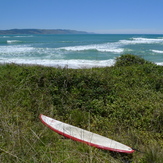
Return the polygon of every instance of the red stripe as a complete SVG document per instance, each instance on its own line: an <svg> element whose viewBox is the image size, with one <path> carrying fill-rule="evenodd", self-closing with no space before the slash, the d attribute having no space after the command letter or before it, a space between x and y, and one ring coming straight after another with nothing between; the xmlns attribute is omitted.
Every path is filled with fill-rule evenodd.
<svg viewBox="0 0 163 163"><path fill-rule="evenodd" d="M74 137L64 133L60 131L55 129L55 128L52 127L48 124L42 119L42 113L40 116L40 119L42 122L44 124L52 130L58 133L59 134L64 136L68 138L76 141L81 142L86 144L100 149L114 151L115 152L128 153L132 153L135 151L133 150L129 151L127 150L123 150L112 148L107 147L103 146L102 146L88 142Z"/></svg>

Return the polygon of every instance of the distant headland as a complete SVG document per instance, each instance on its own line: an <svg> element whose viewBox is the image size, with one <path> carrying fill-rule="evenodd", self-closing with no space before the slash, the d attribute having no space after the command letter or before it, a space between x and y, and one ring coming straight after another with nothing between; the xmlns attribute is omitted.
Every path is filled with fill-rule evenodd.
<svg viewBox="0 0 163 163"><path fill-rule="evenodd" d="M90 33L83 31L70 30L64 29L11 29L7 30L0 30L0 35L4 35L17 34L90 34Z"/></svg>

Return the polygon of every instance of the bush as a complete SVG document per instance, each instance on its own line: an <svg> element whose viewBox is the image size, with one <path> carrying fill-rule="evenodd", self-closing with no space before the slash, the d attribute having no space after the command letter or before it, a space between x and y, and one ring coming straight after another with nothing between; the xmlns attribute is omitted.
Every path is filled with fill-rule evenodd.
<svg viewBox="0 0 163 163"><path fill-rule="evenodd" d="M137 65L135 64L139 65L148 64L152 64L152 62L147 61L144 59L138 56L130 54L124 54L126 55L122 55L116 59L115 67L116 66L126 66Z"/></svg>
<svg viewBox="0 0 163 163"><path fill-rule="evenodd" d="M82 69L68 69L52 68L36 66L0 65L0 141L0 162L60 162L109 162L122 162L123 157L114 158L110 153L76 142L64 138L42 125L38 118L41 113L62 121L85 129L89 129L94 132L113 139L144 152L143 157L141 153L135 152L132 159L134 163L148 162L150 160L163 160L161 157L163 144L163 129L162 125L163 121L163 66L157 66L136 56L127 54L120 57L117 60L116 66L102 68ZM127 159L132 155L126 155Z"/></svg>

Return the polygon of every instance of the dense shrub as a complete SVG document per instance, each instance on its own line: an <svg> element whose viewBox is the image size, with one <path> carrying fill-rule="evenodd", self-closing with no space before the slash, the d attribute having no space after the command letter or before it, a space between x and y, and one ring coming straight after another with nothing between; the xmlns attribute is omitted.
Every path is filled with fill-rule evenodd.
<svg viewBox="0 0 163 163"><path fill-rule="evenodd" d="M126 54L124 55L119 56L121 57L117 57L116 61L115 66L124 66L139 65L148 64L152 64L152 62L147 61L144 59L138 56L130 54Z"/></svg>
<svg viewBox="0 0 163 163"><path fill-rule="evenodd" d="M131 160L135 163L148 162L150 159L163 161L160 157L162 152L163 142L162 138L163 132L163 78L163 67L155 65L136 56L130 55L124 55L117 59L115 66L102 68L82 69L75 70L69 69L52 68L37 66L24 66L12 64L10 65L0 65L0 133L0 162L92 162L118 162L122 162L123 159ZM145 153L134 152L132 160L130 155L125 156L117 155L90 147L70 140L64 139L60 136L54 133L41 124L38 117L41 113L57 119L85 129L89 129L94 132L114 139L132 147L137 148Z"/></svg>

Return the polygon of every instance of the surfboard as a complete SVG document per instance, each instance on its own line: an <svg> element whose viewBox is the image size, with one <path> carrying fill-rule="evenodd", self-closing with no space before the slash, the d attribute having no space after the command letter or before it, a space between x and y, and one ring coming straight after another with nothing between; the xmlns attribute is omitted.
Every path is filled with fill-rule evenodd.
<svg viewBox="0 0 163 163"><path fill-rule="evenodd" d="M63 135L63 136L76 141L86 143L86 144L100 149L112 151L116 152L127 153L132 153L135 151L130 147L128 146L123 144L116 141L100 135L74 126L66 123L62 122L41 114L40 117L40 119L42 122L44 124L52 130L61 135Z"/></svg>

